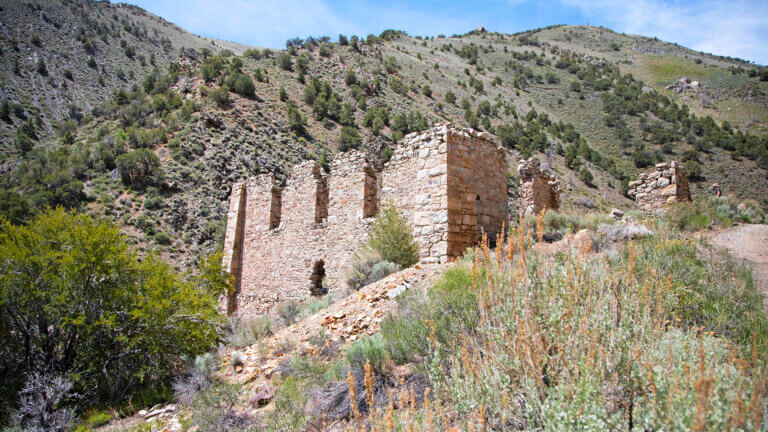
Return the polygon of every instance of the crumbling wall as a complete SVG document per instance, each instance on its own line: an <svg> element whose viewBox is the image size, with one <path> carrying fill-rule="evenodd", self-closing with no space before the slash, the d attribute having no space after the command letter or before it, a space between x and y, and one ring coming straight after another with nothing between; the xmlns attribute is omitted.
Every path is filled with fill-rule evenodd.
<svg viewBox="0 0 768 432"><path fill-rule="evenodd" d="M412 227L415 241L419 244L421 261L426 263L443 262L448 261L447 234L448 205L447 192L447 144L445 139L446 127L441 126L421 134L410 134L405 137L401 145L395 148L392 158L385 164L382 174L382 196L384 203L391 200Z"/></svg>
<svg viewBox="0 0 768 432"><path fill-rule="evenodd" d="M667 205L680 201L691 201L691 195L685 171L683 166L675 161L668 163L662 163L656 164L656 170L650 173L642 173L638 180L629 183L628 195L635 198L636 202L636 207L641 210L648 212L663 208Z"/></svg>
<svg viewBox="0 0 768 432"><path fill-rule="evenodd" d="M517 170L520 177L519 199L519 211L524 215L539 214L543 209L552 210L557 210L560 205L560 195L562 191L560 180L547 170L542 170L538 158L530 158L528 159L521 159L518 163Z"/></svg>
<svg viewBox="0 0 768 432"><path fill-rule="evenodd" d="M308 161L295 166L284 187L280 187L270 175L263 175L233 186L229 212L223 265L236 277L236 292L221 304L227 312L248 315L272 312L276 305L287 300L302 300L309 296L344 289L345 275L355 253L366 239L376 212L385 201L392 201L411 226L420 249L420 260L425 263L445 262L458 256L478 241L481 230L494 237L507 218L506 162L503 149L486 134L442 124L421 134L409 134L394 151L393 157L378 171L366 161L363 154L355 151L340 155L332 162L329 173L325 173L315 161Z"/></svg>
<svg viewBox="0 0 768 432"><path fill-rule="evenodd" d="M492 244L508 218L506 170L507 166L504 149L486 133L480 133L467 129L460 129L449 126L446 140L448 153L448 181L447 185L448 199L448 247L447 254L450 259L455 258L464 253L467 248L477 244L482 233L486 233Z"/></svg>

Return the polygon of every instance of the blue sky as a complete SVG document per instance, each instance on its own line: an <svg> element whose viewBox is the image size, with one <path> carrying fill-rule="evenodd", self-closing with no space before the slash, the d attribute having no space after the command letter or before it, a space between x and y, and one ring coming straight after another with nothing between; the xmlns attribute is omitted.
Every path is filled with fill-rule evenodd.
<svg viewBox="0 0 768 432"><path fill-rule="evenodd" d="M741 58L761 64L768 64L768 0L703 1L628 0L621 2L605 0L434 0L415 2L400 1L335 0L128 0L147 10L199 35L265 47L283 48L287 38L327 35L335 39L339 33L365 35L391 28L403 30L412 35L431 36L441 34L463 33L482 25L489 30L510 33L555 24L582 24L601 25L620 32L653 36L697 50Z"/></svg>

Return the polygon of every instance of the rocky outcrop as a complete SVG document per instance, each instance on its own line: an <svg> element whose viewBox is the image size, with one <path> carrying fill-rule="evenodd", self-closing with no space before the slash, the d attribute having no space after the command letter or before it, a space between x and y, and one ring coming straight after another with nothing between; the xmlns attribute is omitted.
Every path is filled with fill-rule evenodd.
<svg viewBox="0 0 768 432"><path fill-rule="evenodd" d="M629 183L629 188L628 195L635 198L637 208L644 211L649 212L660 209L670 204L681 201L691 201L691 196L685 172L684 167L675 161L669 163L662 163L656 164L656 170L650 173L642 173L638 180Z"/></svg>
<svg viewBox="0 0 768 432"><path fill-rule="evenodd" d="M668 90L674 91L678 93L682 93L688 91L698 91L701 87L699 81L692 80L689 78L684 77L679 79L671 84L665 87Z"/></svg>
<svg viewBox="0 0 768 432"><path fill-rule="evenodd" d="M543 210L557 210L560 205L560 195L562 191L560 180L555 177L550 171L541 169L539 160L535 158L521 159L518 164L517 170L520 177L519 206L520 212L525 215L538 214Z"/></svg>

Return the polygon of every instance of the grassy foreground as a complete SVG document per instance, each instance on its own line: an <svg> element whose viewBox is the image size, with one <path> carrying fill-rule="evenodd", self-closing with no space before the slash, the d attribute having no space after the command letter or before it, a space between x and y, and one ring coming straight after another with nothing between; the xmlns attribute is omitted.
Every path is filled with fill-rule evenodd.
<svg viewBox="0 0 768 432"><path fill-rule="evenodd" d="M301 428L326 422L306 406L317 392L339 385L338 380L347 375L348 429L356 430L570 430L762 430L764 424L767 383L765 355L768 321L750 271L702 243L662 229L662 233L594 256L571 250L549 258L534 251L527 233L513 230L495 251L480 246L454 266L426 293L410 292L401 299L399 313L384 321L381 334L357 342L347 349L345 358L328 361L304 356L293 358L294 370L278 387L274 412L268 413L267 429ZM420 378L397 383L392 371L399 365L409 365Z"/></svg>

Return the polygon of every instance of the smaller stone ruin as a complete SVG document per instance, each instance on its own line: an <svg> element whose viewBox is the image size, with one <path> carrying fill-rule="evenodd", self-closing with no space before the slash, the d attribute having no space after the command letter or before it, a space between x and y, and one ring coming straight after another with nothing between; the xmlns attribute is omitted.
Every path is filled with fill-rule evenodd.
<svg viewBox="0 0 768 432"><path fill-rule="evenodd" d="M524 215L538 214L543 210L557 210L560 205L561 183L549 170L541 169L540 163L537 158L532 157L528 159L521 159L518 164L517 169L520 176L519 205L520 212Z"/></svg>
<svg viewBox="0 0 768 432"><path fill-rule="evenodd" d="M638 180L629 183L629 188L628 195L635 198L637 208L644 211L649 212L660 209L670 204L681 201L691 201L691 196L684 168L681 164L674 161L670 163L662 163L656 164L656 171L649 173L642 173Z"/></svg>

